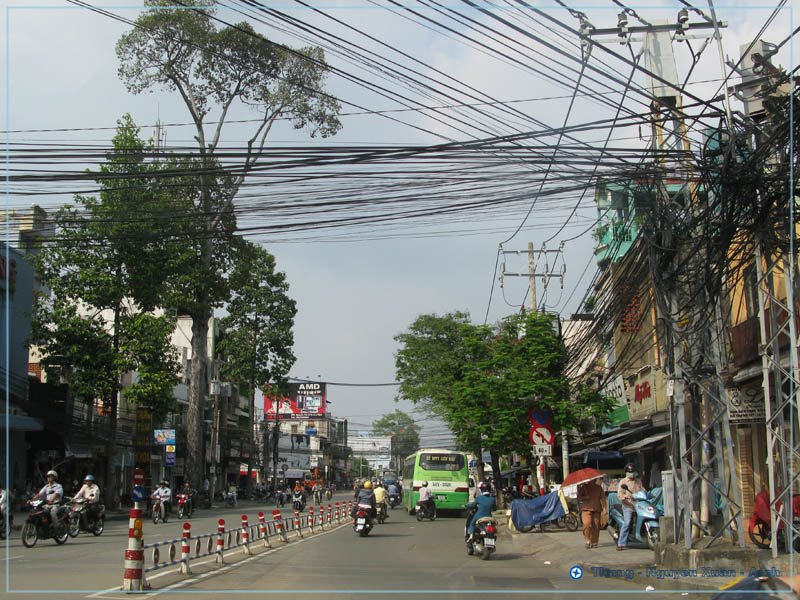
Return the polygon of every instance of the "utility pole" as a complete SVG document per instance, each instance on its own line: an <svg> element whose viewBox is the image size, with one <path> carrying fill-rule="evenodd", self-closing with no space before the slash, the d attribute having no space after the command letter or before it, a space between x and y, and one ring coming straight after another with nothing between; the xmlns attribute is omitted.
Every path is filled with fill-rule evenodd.
<svg viewBox="0 0 800 600"><path fill-rule="evenodd" d="M662 174L654 179L655 203L647 215L652 233L658 236L658 245L673 251L674 257L669 265L651 260L652 287L662 327L664 367L668 380L667 392L670 410L670 427L673 444L673 484L676 496L674 527L674 539L678 542L682 530L686 549L691 548L702 535L710 536L710 543L733 530L740 546L744 544L741 503L732 451L733 442L728 420L728 404L724 385L725 357L719 346L720 305L726 290L704 276L709 258L704 251L688 256L685 240L698 235L698 219L704 207L699 206L696 177L687 158L690 151L685 123L681 92L683 85L678 78L672 43L698 37L705 40L701 52L713 36L719 41L719 30L727 25L701 13L706 21L690 24L688 9L679 10L677 23L662 21L646 22L629 8L618 14L618 28L605 30L588 29L582 37L616 34L612 42L630 46L631 41L643 41L642 53L650 76L652 143L656 165ZM724 498L728 515L715 532L711 527L711 493L715 470L720 478L720 493ZM670 207L687 197L688 217L677 213ZM668 192L667 178L684 182L678 192ZM642 27L628 27L628 15L642 21ZM691 30L713 30L713 34L692 35ZM677 264L682 260L691 267L682 271ZM633 37L638 33L645 34L643 39Z"/></svg>
<svg viewBox="0 0 800 600"><path fill-rule="evenodd" d="M504 276L527 276L529 284L530 306L531 311L538 312L538 300L536 282L537 277L542 279L545 292L551 278L558 278L563 289L563 279L566 269L566 264L562 265L561 272L551 272L548 256L552 254L556 255L555 263L558 257L563 251L563 243L556 249L547 249L544 244L539 252L545 256L545 268L544 273L537 273L537 255L532 241L527 243L528 273L510 273L505 271L505 261L501 273L501 288ZM546 463L547 457L539 456L536 461L537 467L537 478L539 485L540 494L544 494L546 490ZM568 472L568 438L566 432L562 432L562 467L565 477ZM521 254L521 251L508 251L502 250L503 254Z"/></svg>

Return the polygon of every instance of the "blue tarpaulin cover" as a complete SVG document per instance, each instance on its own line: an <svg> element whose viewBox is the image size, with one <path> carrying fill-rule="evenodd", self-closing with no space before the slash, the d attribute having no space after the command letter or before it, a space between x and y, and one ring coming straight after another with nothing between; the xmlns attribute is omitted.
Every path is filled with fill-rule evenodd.
<svg viewBox="0 0 800 600"><path fill-rule="evenodd" d="M565 513L563 506L560 500L558 492L554 492L532 499L516 499L511 502L511 516L512 522L516 528L527 527L554 520L562 517Z"/></svg>

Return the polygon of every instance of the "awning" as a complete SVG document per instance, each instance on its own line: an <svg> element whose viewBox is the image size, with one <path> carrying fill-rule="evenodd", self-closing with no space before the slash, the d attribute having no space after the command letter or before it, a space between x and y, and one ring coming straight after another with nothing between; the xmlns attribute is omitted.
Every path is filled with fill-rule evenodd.
<svg viewBox="0 0 800 600"><path fill-rule="evenodd" d="M629 453L638 451L646 447L656 443L671 435L670 432L662 432L650 436L621 448L622 453Z"/></svg>
<svg viewBox="0 0 800 600"><path fill-rule="evenodd" d="M643 425L620 431L608 437L606 437L591 444L587 447L570 454L571 457L583 456L585 454L590 451L605 449L617 443L630 436L650 428L650 425Z"/></svg>
<svg viewBox="0 0 800 600"><path fill-rule="evenodd" d="M43 422L39 419L33 417L13 414L7 416L8 415L5 413L0 414L0 429L6 429L6 418L8 418L10 430L13 432L44 431Z"/></svg>

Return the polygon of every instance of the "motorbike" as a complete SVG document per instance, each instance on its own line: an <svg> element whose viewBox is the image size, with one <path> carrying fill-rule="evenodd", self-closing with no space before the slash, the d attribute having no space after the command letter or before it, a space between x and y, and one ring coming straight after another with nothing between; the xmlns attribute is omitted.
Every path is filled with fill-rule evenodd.
<svg viewBox="0 0 800 600"><path fill-rule="evenodd" d="M660 532L658 518L664 514L663 507L660 503L661 493L661 488L655 488L649 492L643 491L636 492L632 497L634 504L634 513L630 528L629 538L648 545L653 550L660 539ZM618 543L620 531L624 522L622 505L616 493L610 493L608 497L608 530L614 541Z"/></svg>
<svg viewBox="0 0 800 600"><path fill-rule="evenodd" d="M177 515L180 520L184 518L190 519L192 515L189 502L189 494L179 493L177 496Z"/></svg>
<svg viewBox="0 0 800 600"><path fill-rule="evenodd" d="M376 517L379 524L383 524L388 516L387 511L386 504L382 502L376 504Z"/></svg>
<svg viewBox="0 0 800 600"><path fill-rule="evenodd" d="M233 508L236 507L236 503L237 499L235 492L229 490L224 493L225 506Z"/></svg>
<svg viewBox="0 0 800 600"><path fill-rule="evenodd" d="M372 519L370 515L372 511L372 507L367 504L358 504L355 509L355 514L353 524L354 531L359 534L360 537L367 537L373 526Z"/></svg>
<svg viewBox="0 0 800 600"><path fill-rule="evenodd" d="M465 539L468 555L478 554L482 560L488 560L492 553L496 552L497 528L497 521L492 517L482 517L477 520L474 527L472 537L467 533L468 527L471 520L477 511L477 507L474 507L468 511L465 527Z"/></svg>
<svg viewBox="0 0 800 600"><path fill-rule="evenodd" d="M415 511L417 520L421 522L424 518L428 518L432 521L436 519L437 514L435 505L432 499L426 503L424 505L418 502Z"/></svg>
<svg viewBox="0 0 800 600"><path fill-rule="evenodd" d="M166 508L161 498L155 498L153 504L151 511L153 523L157 524L162 520L165 524L168 519Z"/></svg>
<svg viewBox="0 0 800 600"><path fill-rule="evenodd" d="M302 493L293 493L293 506L294 510L303 511L305 507L306 502L305 497Z"/></svg>
<svg viewBox="0 0 800 600"><path fill-rule="evenodd" d="M753 514L750 519L748 531L751 541L760 548L767 549L771 547L772 534L771 529L770 506L770 499L767 491L762 491L755 497ZM800 529L800 495L793 495L792 500L793 527ZM779 549L785 548L785 528L782 519L778 524L777 540ZM800 537L795 537L792 541L792 546L796 552L800 552ZM781 511L782 503L779 499L776 503L776 510Z"/></svg>
<svg viewBox="0 0 800 600"><path fill-rule="evenodd" d="M389 506L392 510L393 509L397 506L399 506L401 501L399 495L397 494L390 494L388 500Z"/></svg>
<svg viewBox="0 0 800 600"><path fill-rule="evenodd" d="M70 537L77 537L81 531L89 532L96 536L100 535L104 532L105 514L105 506L101 504L96 504L92 510L89 503L82 499L77 501L73 500L69 506L69 511L68 533Z"/></svg>
<svg viewBox="0 0 800 600"><path fill-rule="evenodd" d="M330 489L326 489L325 493L325 497L327 500L331 500L333 495L331 490Z"/></svg>
<svg viewBox="0 0 800 600"><path fill-rule="evenodd" d="M322 504L322 490L315 490L314 493L314 504L318 505Z"/></svg>
<svg viewBox="0 0 800 600"><path fill-rule="evenodd" d="M6 511L0 508L0 540L6 539L10 533L12 529L13 523L13 513L9 511L7 516L8 520L6 520Z"/></svg>
<svg viewBox="0 0 800 600"><path fill-rule="evenodd" d="M57 544L62 545L68 540L68 528L69 508L63 505L57 506L56 520L53 524L51 517L50 507L41 500L33 500L29 502L31 509L21 533L23 545L28 548L32 548L39 539L53 538Z"/></svg>

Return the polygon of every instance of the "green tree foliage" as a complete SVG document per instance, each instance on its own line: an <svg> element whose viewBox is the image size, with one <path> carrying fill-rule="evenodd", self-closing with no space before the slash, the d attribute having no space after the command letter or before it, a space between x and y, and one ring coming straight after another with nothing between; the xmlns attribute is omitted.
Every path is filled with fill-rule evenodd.
<svg viewBox="0 0 800 600"><path fill-rule="evenodd" d="M608 401L599 396L583 395L577 403L572 396L564 372L565 347L555 330L554 316L535 312L513 315L492 326L471 324L466 313L455 312L443 316L421 315L410 327L408 331L394 338L401 344L396 356L396 374L400 382L399 397L410 400L431 414L444 420L462 447L481 457L483 448L491 452L495 470L499 470L499 455L515 452L525 455L530 454L529 431L529 413L534 408L546 409L553 414L553 425L556 430L569 429L590 417L598 417L608 411Z"/></svg>
<svg viewBox="0 0 800 600"><path fill-rule="evenodd" d="M260 246L241 239L237 246L235 268L230 278L232 296L227 306L228 316L221 321L223 333L219 346L219 351L223 358L222 376L246 388L250 396L249 425L251 442L255 442L255 405L257 389L264 390L270 382L285 379L296 358L292 351L294 317L296 313L296 303L288 297L288 284L284 273L276 270L275 257ZM248 485L252 486L252 479L248 477ZM248 473L253 466L248 462Z"/></svg>
<svg viewBox="0 0 800 600"><path fill-rule="evenodd" d="M56 236L53 243L44 247L37 258L37 269L44 287L51 292L38 297L31 335L49 375L66 381L74 398L88 403L101 402L110 416L111 428L107 450L109 469L114 466L117 398L123 374L136 371L139 377L123 391L127 400L146 405L158 420L173 407L172 391L178 367L168 340L175 324L171 319L146 314L160 304L167 290L163 266L173 251L168 233L169 215L175 211L157 181L163 166L146 159L150 151L138 136L138 129L127 114L119 122L113 145L96 177L101 189L98 197L76 195L74 205L63 207L55 217ZM107 475L105 488L109 498L113 496L116 478Z"/></svg>
<svg viewBox="0 0 800 600"><path fill-rule="evenodd" d="M373 422L372 427L374 435L391 436L392 442L391 450L394 457L400 457L401 460L415 451L420 447L420 426L415 423L411 416L400 410L395 410L394 412L384 415L379 419Z"/></svg>
<svg viewBox="0 0 800 600"><path fill-rule="evenodd" d="M129 91L135 94L160 90L177 94L193 121L198 154L189 161L192 169L182 177L195 179L188 187L198 192L192 224L196 229L193 241L198 250L191 256L195 267L186 269L184 301L186 312L192 319L192 361L189 376L189 405L187 413L187 476L194 481L202 480L203 407L207 392L208 368L206 350L208 322L214 310L228 298L225 282L224 246L231 243L233 231L220 225L226 219L235 226L232 203L242 184L264 152L267 136L278 119L286 120L295 127L323 137L335 134L341 126L338 118L339 104L323 91L327 70L322 50L315 47L292 49L272 42L254 31L247 22L219 29L215 25L212 0L198 0L189 8L177 8L168 0L146 0L147 9L136 21L136 27L119 38L116 49L119 62L118 75ZM217 159L217 150L231 109L238 105L248 107L258 115L252 126L242 161L235 169L222 170Z"/></svg>

